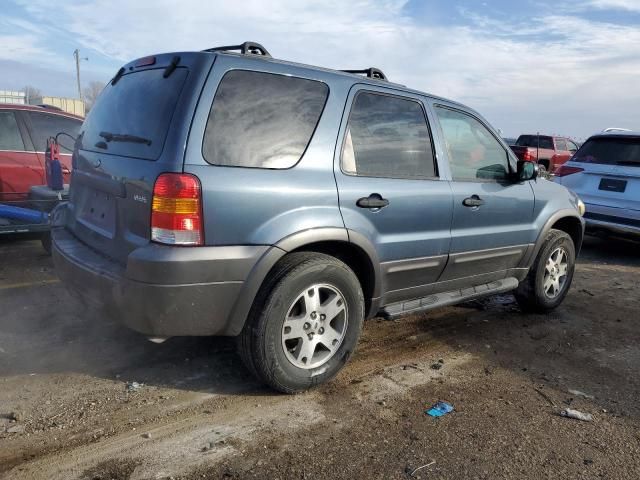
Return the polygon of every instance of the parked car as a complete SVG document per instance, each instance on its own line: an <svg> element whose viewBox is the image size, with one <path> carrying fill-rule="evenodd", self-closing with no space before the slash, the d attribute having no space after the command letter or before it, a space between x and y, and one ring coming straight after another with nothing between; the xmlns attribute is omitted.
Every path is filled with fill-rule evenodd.
<svg viewBox="0 0 640 480"><path fill-rule="evenodd" d="M10 104L0 104L0 202L22 201L27 199L31 186L46 184L44 171L46 143L47 139L61 132L76 137L83 121L81 117L50 109L34 106ZM65 182L69 183L71 164L71 150L61 149L61 160ZM72 149L73 141L68 138L60 137L60 143Z"/></svg>
<svg viewBox="0 0 640 480"><path fill-rule="evenodd" d="M586 207L585 219L588 230L592 232L606 232L626 235L630 234L636 236L640 234L640 132L625 131L620 129L613 129L591 137L585 142L572 159L557 170L555 181L574 191L584 200Z"/></svg>
<svg viewBox="0 0 640 480"><path fill-rule="evenodd" d="M536 164L518 161L491 126L478 113L462 105L387 81L378 69L337 71L271 59L263 46L247 43L238 46L151 56L126 64L109 82L82 126L74 155L69 205L55 211L53 238L54 261L61 279L88 302L156 341L179 335L237 335L240 354L251 371L272 387L283 392L297 392L332 378L353 353L365 318L380 314L392 317L513 290L524 308L546 313L560 304L569 289L584 229L579 199L562 186L536 178Z"/></svg>
<svg viewBox="0 0 640 480"><path fill-rule="evenodd" d="M514 145L510 147L520 160L535 162L542 166L549 172L554 172L558 167L566 162L579 149L574 141L565 137L559 137L533 134L535 135L520 135Z"/></svg>
<svg viewBox="0 0 640 480"><path fill-rule="evenodd" d="M517 140L516 138L508 137L503 137L503 141L508 145L510 146L515 144Z"/></svg>

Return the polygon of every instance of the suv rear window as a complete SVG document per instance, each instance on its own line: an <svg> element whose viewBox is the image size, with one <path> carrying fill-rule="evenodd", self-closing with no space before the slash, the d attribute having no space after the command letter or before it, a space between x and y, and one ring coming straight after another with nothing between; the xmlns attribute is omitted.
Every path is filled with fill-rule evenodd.
<svg viewBox="0 0 640 480"><path fill-rule="evenodd" d="M617 138L593 138L588 140L578 151L571 160L576 162L616 165L633 166L640 167L640 138Z"/></svg>
<svg viewBox="0 0 640 480"><path fill-rule="evenodd" d="M82 149L91 151L151 160L156 160L161 154L173 114L179 97L188 74L188 69L179 66L168 78L163 78L164 68L145 70L123 75L114 85L108 83L88 115L82 127ZM120 136L138 137L139 142L128 140L115 140Z"/></svg>
<svg viewBox="0 0 640 480"><path fill-rule="evenodd" d="M312 80L260 72L234 70L225 74L217 90L207 123L203 143L203 155L206 161L216 165L276 169L290 168L298 162L306 149L322 113L328 94L328 87L323 83Z"/></svg>
<svg viewBox="0 0 640 480"><path fill-rule="evenodd" d="M533 147L536 148L538 147L538 136L534 135L521 135L518 139L516 143L517 146ZM552 137L546 136L539 136L539 148L546 149L554 149L553 141Z"/></svg>

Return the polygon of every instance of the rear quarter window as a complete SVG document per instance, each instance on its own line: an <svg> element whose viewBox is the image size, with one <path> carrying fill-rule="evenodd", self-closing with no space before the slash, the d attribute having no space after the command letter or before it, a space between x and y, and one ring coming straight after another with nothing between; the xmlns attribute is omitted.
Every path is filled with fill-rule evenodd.
<svg viewBox="0 0 640 480"><path fill-rule="evenodd" d="M234 70L225 74L217 90L209 115L204 136L202 152L206 161L214 165L274 169L284 169L292 167L300 160L310 141L321 116L328 94L328 87L323 82L276 74L239 70Z"/></svg>

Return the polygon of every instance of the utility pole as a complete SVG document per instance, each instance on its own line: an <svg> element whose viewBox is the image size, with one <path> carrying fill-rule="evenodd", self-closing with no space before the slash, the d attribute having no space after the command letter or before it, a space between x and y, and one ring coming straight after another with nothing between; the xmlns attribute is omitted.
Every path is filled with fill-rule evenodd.
<svg viewBox="0 0 640 480"><path fill-rule="evenodd" d="M80 54L79 49L75 49L74 52L73 52L76 64L77 87L78 89L79 98L82 102L82 99L83 101L82 94L80 75L80 60L87 60L88 62L88 57L80 58Z"/></svg>

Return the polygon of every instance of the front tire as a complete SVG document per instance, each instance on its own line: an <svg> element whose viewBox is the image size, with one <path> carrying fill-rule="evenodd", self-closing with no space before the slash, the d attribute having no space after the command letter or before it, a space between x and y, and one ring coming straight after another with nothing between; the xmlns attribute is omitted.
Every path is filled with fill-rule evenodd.
<svg viewBox="0 0 640 480"><path fill-rule="evenodd" d="M571 284L575 268L575 248L572 238L564 231L552 229L548 234L527 276L520 284L514 293L519 304L524 311L540 313L547 313L559 306L565 298Z"/></svg>
<svg viewBox="0 0 640 480"><path fill-rule="evenodd" d="M286 393L295 393L332 379L349 359L355 348L361 332L364 316L364 298L358 278L348 266L332 256L311 252L298 252L286 256L270 274L257 296L244 328L238 339L239 353L250 371L262 381L276 390Z"/></svg>

